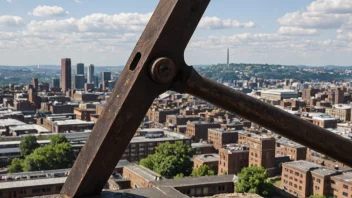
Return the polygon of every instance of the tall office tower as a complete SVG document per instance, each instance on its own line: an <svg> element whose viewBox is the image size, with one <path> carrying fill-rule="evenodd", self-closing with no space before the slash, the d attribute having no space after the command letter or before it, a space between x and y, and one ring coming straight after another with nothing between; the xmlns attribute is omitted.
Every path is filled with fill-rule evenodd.
<svg viewBox="0 0 352 198"><path fill-rule="evenodd" d="M340 104L344 103L344 90L340 88L337 88L335 91L335 104Z"/></svg>
<svg viewBox="0 0 352 198"><path fill-rule="evenodd" d="M78 63L76 66L76 74L79 75L84 75L84 63Z"/></svg>
<svg viewBox="0 0 352 198"><path fill-rule="evenodd" d="M32 85L34 89L38 90L38 79L36 78L32 78Z"/></svg>
<svg viewBox="0 0 352 198"><path fill-rule="evenodd" d="M228 67L230 63L229 62L229 47L227 50L227 65Z"/></svg>
<svg viewBox="0 0 352 198"><path fill-rule="evenodd" d="M61 60L61 81L62 85L61 87L63 92L65 92L70 89L71 89L71 59L67 58L65 58Z"/></svg>
<svg viewBox="0 0 352 198"><path fill-rule="evenodd" d="M94 76L94 86L95 88L99 88L99 81L98 76Z"/></svg>
<svg viewBox="0 0 352 198"><path fill-rule="evenodd" d="M82 89L84 88L85 80L84 75L75 75L75 88L78 89Z"/></svg>
<svg viewBox="0 0 352 198"><path fill-rule="evenodd" d="M111 80L111 72L103 72L102 74L102 78L103 90L105 90L109 85L108 81Z"/></svg>
<svg viewBox="0 0 352 198"><path fill-rule="evenodd" d="M52 80L52 87L55 88L59 88L60 86L60 79L56 79L58 78Z"/></svg>
<svg viewBox="0 0 352 198"><path fill-rule="evenodd" d="M94 80L95 82L94 75L94 66L95 65L91 64L88 66L87 75L87 83L93 83Z"/></svg>

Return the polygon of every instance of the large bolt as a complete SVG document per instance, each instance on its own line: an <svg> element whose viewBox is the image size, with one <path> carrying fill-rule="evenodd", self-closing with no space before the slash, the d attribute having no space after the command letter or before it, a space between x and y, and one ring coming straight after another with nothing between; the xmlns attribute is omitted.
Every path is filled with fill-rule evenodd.
<svg viewBox="0 0 352 198"><path fill-rule="evenodd" d="M174 63L171 59L162 57L155 60L151 66L151 76L153 80L159 83L164 83L162 84L170 83L174 78L177 72L177 71L176 67Z"/></svg>

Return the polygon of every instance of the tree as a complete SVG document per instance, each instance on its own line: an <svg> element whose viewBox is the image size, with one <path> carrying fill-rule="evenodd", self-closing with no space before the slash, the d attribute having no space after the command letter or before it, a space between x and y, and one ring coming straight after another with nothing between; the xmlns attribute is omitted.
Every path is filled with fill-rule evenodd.
<svg viewBox="0 0 352 198"><path fill-rule="evenodd" d="M70 144L68 143L66 138L64 138L60 135L56 135L51 137L51 143L43 147L36 148L31 154L25 156L23 160L18 159L14 159L12 163L8 168L15 172L20 172L21 170L26 171L38 171L47 170L68 168L72 167L74 160L74 155L73 150Z"/></svg>
<svg viewBox="0 0 352 198"><path fill-rule="evenodd" d="M11 173L21 172L22 170L22 166L23 160L19 159L20 158L16 158L12 160L11 165L8 166L8 172Z"/></svg>
<svg viewBox="0 0 352 198"><path fill-rule="evenodd" d="M243 168L241 171L238 175L238 181L236 184L236 192L241 193L253 193L258 194L262 196L268 196L272 193L274 188L272 183L268 180L268 176L266 171L263 167L251 166L249 167Z"/></svg>
<svg viewBox="0 0 352 198"><path fill-rule="evenodd" d="M198 168L193 170L191 175L194 177L197 177L211 175L215 175L215 172L209 168L210 167L206 165L202 165Z"/></svg>
<svg viewBox="0 0 352 198"><path fill-rule="evenodd" d="M171 144L168 142L159 145L156 149L154 154L150 155L146 158L145 158L140 161L140 165L148 168L154 171L167 178L172 178L181 173L185 176L189 176L192 170L193 164L190 159L192 156L192 149L189 145L185 144L181 141L178 141L173 144Z"/></svg>
<svg viewBox="0 0 352 198"><path fill-rule="evenodd" d="M37 142L37 140L35 136L29 135L30 136L25 136L23 137L19 146L20 152L23 157L24 157L30 154L37 148L40 146Z"/></svg>
<svg viewBox="0 0 352 198"><path fill-rule="evenodd" d="M326 196L314 195L312 195L308 198L326 198Z"/></svg>
<svg viewBox="0 0 352 198"><path fill-rule="evenodd" d="M185 178L184 174L182 173L177 174L174 178L175 179Z"/></svg>
<svg viewBox="0 0 352 198"><path fill-rule="evenodd" d="M61 143L66 143L68 142L67 138L63 135L59 134L61 135L54 135L50 137L50 144L54 146Z"/></svg>

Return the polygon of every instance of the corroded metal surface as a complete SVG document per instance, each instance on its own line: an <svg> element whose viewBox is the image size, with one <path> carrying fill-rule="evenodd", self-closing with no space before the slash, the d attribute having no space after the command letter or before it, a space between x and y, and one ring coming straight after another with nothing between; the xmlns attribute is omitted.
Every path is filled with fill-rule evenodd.
<svg viewBox="0 0 352 198"><path fill-rule="evenodd" d="M256 123L281 135L294 141L333 158L352 167L352 155L348 154L352 151L352 141L313 124L287 112L264 102L237 91L210 79L208 79L200 75L191 67L189 67L183 72L187 75L183 81L179 84L175 85L174 90L181 92L185 92L203 99L226 110L233 112L244 118Z"/></svg>
<svg viewBox="0 0 352 198"><path fill-rule="evenodd" d="M157 96L166 91L170 87L171 83L158 83L152 80L149 70L153 61L161 57L165 57L171 59L175 65L185 65L184 60L184 51L209 3L210 0L161 0L158 5L146 28L138 42L121 75L103 111L93 129L87 142L78 157L62 190L61 194L71 197L79 197L99 194L103 188L117 163L123 154L139 125L153 101ZM166 72L162 68L161 73Z"/></svg>

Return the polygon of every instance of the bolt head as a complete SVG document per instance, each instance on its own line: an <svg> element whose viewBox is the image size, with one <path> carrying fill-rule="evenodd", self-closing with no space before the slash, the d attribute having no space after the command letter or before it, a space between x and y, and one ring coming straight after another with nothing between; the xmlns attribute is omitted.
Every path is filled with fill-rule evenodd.
<svg viewBox="0 0 352 198"><path fill-rule="evenodd" d="M172 82L177 72L176 67L174 63L171 59L162 57L164 58L159 58L153 62L152 66L151 67L151 76L153 80L159 83L163 83L163 84Z"/></svg>

